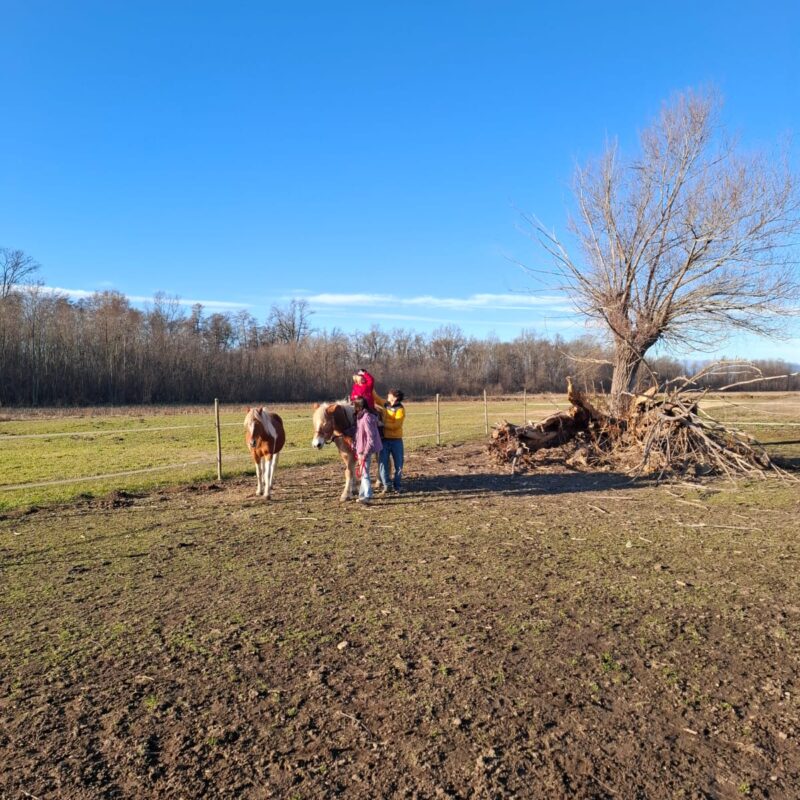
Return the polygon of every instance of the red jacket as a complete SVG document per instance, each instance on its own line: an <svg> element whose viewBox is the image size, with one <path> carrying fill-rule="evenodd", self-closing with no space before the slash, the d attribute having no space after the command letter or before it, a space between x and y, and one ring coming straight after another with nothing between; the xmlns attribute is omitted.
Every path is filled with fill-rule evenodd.
<svg viewBox="0 0 800 800"><path fill-rule="evenodd" d="M364 383L354 383L350 397L351 401L360 396L363 397L367 405L371 410L375 410L375 402L373 397L374 377L364 370L362 377L364 378Z"/></svg>

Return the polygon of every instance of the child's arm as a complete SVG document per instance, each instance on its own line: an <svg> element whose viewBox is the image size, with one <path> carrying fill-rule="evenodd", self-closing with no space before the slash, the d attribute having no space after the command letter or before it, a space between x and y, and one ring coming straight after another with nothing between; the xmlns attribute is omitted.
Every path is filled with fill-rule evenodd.
<svg viewBox="0 0 800 800"><path fill-rule="evenodd" d="M372 395L375 410L379 415L381 424L384 424L385 418L387 414L387 410L385 407L385 401L373 388Z"/></svg>

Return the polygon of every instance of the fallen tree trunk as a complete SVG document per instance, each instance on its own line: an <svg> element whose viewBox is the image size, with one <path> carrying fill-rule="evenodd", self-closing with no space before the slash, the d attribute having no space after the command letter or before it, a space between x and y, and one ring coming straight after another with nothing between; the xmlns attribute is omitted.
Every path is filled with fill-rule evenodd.
<svg viewBox="0 0 800 800"><path fill-rule="evenodd" d="M773 463L761 444L748 434L725 426L700 411L698 392L675 391L659 395L656 386L634 397L625 418L618 418L594 404L573 386L569 377L567 396L571 405L569 410L555 413L540 421L519 426L506 422L494 428L489 446L490 455L499 464L511 464L512 473L522 468L534 468L540 451L561 448L560 457L567 466L619 469L633 475L647 473L686 475L721 474L731 478L747 475L762 476L768 471L787 475Z"/></svg>
<svg viewBox="0 0 800 800"><path fill-rule="evenodd" d="M568 398L572 407L567 411L554 413L538 423L530 423L520 426L505 422L493 429L490 450L494 455L497 462L511 461L513 473L521 459L530 460L527 458L540 450L554 448L574 440L581 434L586 434L592 427L597 434L611 423L611 417L595 408L574 386L568 377Z"/></svg>

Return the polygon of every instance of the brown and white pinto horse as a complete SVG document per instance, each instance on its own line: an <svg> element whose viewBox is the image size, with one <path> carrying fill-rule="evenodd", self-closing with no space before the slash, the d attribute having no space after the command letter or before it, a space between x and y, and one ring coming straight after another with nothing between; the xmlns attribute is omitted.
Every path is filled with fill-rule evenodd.
<svg viewBox="0 0 800 800"><path fill-rule="evenodd" d="M355 487L356 461L353 448L353 431L355 427L355 412L353 406L336 403L329 404L315 404L313 417L314 435L312 442L312 446L319 449L331 441L335 443L345 467L345 486L339 501L345 501L355 496Z"/></svg>
<svg viewBox="0 0 800 800"><path fill-rule="evenodd" d="M246 443L250 451L256 466L257 484L256 495L264 494L265 499L270 499L274 476L278 461L278 456L285 443L285 433L281 417L274 413L269 412L263 407L249 408L244 422Z"/></svg>

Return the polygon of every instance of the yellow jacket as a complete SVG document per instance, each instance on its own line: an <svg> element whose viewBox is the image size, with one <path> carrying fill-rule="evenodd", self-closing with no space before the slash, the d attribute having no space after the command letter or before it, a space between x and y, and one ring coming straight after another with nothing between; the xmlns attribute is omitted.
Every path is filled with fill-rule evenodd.
<svg viewBox="0 0 800 800"><path fill-rule="evenodd" d="M386 407L387 400L380 397L373 389L373 397L376 409L378 410L384 423L383 436L387 439L403 439L403 421L405 417L405 410L401 403L398 407Z"/></svg>

